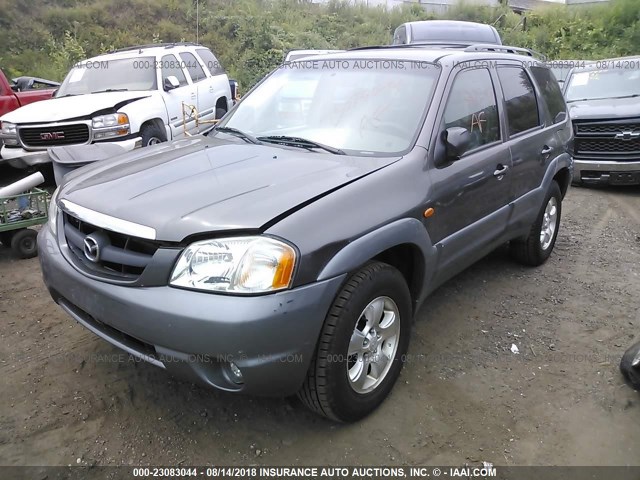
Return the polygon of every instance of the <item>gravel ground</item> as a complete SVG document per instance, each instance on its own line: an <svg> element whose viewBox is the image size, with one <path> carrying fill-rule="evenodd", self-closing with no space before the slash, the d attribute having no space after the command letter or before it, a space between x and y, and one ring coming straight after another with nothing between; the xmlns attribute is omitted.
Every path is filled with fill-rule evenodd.
<svg viewBox="0 0 640 480"><path fill-rule="evenodd" d="M617 365L622 353L640 334L639 294L640 290L640 189L572 189L565 200L562 225L554 254L542 268L524 268L510 261L502 248L436 290L416 317L408 362L394 391L378 411L355 425L337 425L310 414L294 401L234 396L185 383L152 366L133 361L74 322L53 303L43 286L37 260L15 260L7 249L0 248L0 465L181 465L228 464L316 465L391 464L474 465L486 460L497 465L640 465L640 396L624 384ZM520 353L510 351L514 343Z"/></svg>

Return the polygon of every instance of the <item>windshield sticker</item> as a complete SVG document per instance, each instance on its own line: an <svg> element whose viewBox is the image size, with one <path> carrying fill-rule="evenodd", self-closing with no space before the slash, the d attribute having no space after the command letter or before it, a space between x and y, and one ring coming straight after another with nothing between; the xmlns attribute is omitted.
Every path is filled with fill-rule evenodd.
<svg viewBox="0 0 640 480"><path fill-rule="evenodd" d="M572 83L572 86L583 86L587 85L590 77L590 73L588 72L581 72L574 75Z"/></svg>
<svg viewBox="0 0 640 480"><path fill-rule="evenodd" d="M77 68L72 72L70 77L69 79L69 83L74 83L79 82L82 78L85 72L85 68Z"/></svg>

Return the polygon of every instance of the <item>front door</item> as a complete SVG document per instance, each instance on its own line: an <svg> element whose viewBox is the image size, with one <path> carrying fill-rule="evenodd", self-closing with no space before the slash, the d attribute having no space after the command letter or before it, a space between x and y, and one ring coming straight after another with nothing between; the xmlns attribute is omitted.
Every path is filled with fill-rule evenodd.
<svg viewBox="0 0 640 480"><path fill-rule="evenodd" d="M441 117L430 173L432 181L432 206L436 213L424 222L431 239L438 249L438 264L436 278L438 283L452 276L493 249L506 230L511 198L511 159L509 149L503 142L503 134L500 119L501 111L496 100L494 80L487 68L473 68L459 71L453 79ZM456 159L449 157L444 139L447 129L461 127L467 130L470 137L468 148Z"/></svg>
<svg viewBox="0 0 640 480"><path fill-rule="evenodd" d="M162 56L161 63L161 85L163 85L166 78L170 76L176 77L179 83L179 87L164 92L163 97L167 111L172 135L172 139L180 138L184 136L186 132L190 134L197 134L195 111L191 112L190 104L197 108L197 87L189 82L186 76L183 67L183 61L176 58L173 54Z"/></svg>

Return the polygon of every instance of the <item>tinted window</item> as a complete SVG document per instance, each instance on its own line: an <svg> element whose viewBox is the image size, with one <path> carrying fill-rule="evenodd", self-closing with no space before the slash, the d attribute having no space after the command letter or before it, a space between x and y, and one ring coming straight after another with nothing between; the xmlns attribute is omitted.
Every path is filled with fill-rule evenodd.
<svg viewBox="0 0 640 480"><path fill-rule="evenodd" d="M540 89L542 95L547 105L552 120L555 124L556 122L557 115L562 112L566 112L566 106L560 88L551 71L548 69L540 67L532 67L531 70L532 74Z"/></svg>
<svg viewBox="0 0 640 480"><path fill-rule="evenodd" d="M209 49L201 48L203 49L197 49L196 51L211 74L212 75L220 75L225 73L224 69L215 56Z"/></svg>
<svg viewBox="0 0 640 480"><path fill-rule="evenodd" d="M502 67L498 69L498 74L502 87L506 104L506 114L510 136L525 131L540 125L537 101L533 86L525 70L521 68Z"/></svg>
<svg viewBox="0 0 640 480"><path fill-rule="evenodd" d="M174 55L166 55L161 58L162 81L170 76L175 76L178 80L181 86L187 85L187 80L183 70L182 71L181 65Z"/></svg>
<svg viewBox="0 0 640 480"><path fill-rule="evenodd" d="M500 140L500 127L493 84L488 69L475 69L461 72L456 77L448 99L444 117L445 128L458 127L466 128L471 134L471 141L469 149L471 149Z"/></svg>
<svg viewBox="0 0 640 480"><path fill-rule="evenodd" d="M201 66L198 62L193 54L184 52L186 53L180 53L180 56L193 82L195 83L204 79L206 76Z"/></svg>

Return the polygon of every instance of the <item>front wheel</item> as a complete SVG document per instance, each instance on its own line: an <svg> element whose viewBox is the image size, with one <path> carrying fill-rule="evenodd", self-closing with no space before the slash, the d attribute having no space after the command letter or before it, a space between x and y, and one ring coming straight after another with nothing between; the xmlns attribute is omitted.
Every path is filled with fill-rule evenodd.
<svg viewBox="0 0 640 480"><path fill-rule="evenodd" d="M325 320L316 352L304 384L298 394L303 403L314 412L334 420L345 422L355 421L369 414L379 406L389 393L399 376L408 347L412 312L410 292L402 274L391 265L373 261L351 276L336 298Z"/></svg>
<svg viewBox="0 0 640 480"><path fill-rule="evenodd" d="M543 264L549 257L555 244L560 224L562 200L562 196L559 185L556 181L552 181L551 185L544 200L542 208L527 237L523 239L519 239L511 241L510 246L510 253L515 260L523 264L531 266L537 266Z"/></svg>
<svg viewBox="0 0 640 480"><path fill-rule="evenodd" d="M161 143L166 141L166 133L155 124L148 124L143 127L141 131L142 142L142 146L144 147Z"/></svg>

